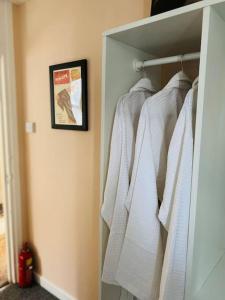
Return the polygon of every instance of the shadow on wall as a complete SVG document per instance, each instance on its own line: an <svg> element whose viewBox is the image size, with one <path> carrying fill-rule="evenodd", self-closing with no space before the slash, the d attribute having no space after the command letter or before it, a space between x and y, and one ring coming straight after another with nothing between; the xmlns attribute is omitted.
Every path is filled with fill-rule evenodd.
<svg viewBox="0 0 225 300"><path fill-rule="evenodd" d="M37 247L36 247L31 243L32 244L28 243L33 255L33 258L34 262L33 260L34 268L34 273L37 272L40 274L42 274L42 266L41 259L38 253Z"/></svg>

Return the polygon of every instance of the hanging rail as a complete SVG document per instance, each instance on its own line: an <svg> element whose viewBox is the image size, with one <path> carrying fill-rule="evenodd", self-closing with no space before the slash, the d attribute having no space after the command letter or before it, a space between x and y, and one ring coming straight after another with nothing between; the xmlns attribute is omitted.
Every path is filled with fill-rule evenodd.
<svg viewBox="0 0 225 300"><path fill-rule="evenodd" d="M147 61L141 61L135 60L133 63L134 70L138 72L147 67L161 65L173 63L186 61L197 60L200 58L200 52L196 52L194 53L186 54L162 58L149 60Z"/></svg>

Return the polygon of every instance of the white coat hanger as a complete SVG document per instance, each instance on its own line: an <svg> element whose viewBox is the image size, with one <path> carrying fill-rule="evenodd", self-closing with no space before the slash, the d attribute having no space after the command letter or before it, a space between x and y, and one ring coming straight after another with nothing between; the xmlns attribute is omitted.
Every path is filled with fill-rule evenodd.
<svg viewBox="0 0 225 300"><path fill-rule="evenodd" d="M198 88L199 77L197 77L194 81L192 85L192 87L194 90Z"/></svg>
<svg viewBox="0 0 225 300"><path fill-rule="evenodd" d="M184 72L183 61L183 55L181 55L180 58L181 67L181 71Z"/></svg>

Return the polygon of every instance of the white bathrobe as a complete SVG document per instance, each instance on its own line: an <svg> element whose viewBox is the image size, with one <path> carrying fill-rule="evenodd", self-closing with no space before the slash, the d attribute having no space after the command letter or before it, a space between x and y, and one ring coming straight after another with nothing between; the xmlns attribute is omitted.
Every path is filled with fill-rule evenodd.
<svg viewBox="0 0 225 300"><path fill-rule="evenodd" d="M193 123L195 123L195 103L196 97L195 92L192 88L188 93L178 119L173 135L169 149L168 158L168 163L165 190L163 200L159 214L159 218L165 228L168 232L168 236L162 272L162 275L160 289L160 300L184 300L185 285L186 265L188 241L189 213L190 208L191 192L192 167L193 155Z"/></svg>
<svg viewBox="0 0 225 300"><path fill-rule="evenodd" d="M132 88L128 94L122 97L117 106L113 130L111 145L111 149L109 166L104 196L104 201L102 209L102 215L107 224L110 229L110 232L105 257L103 269L102 279L105 283L118 285L115 279L117 268L126 229L128 214L125 206L125 202L129 188L130 176L132 170L135 145L136 135L140 113L143 104L148 97L155 91L149 79L143 78Z"/></svg>
<svg viewBox="0 0 225 300"><path fill-rule="evenodd" d="M126 205L129 211L129 218L116 278L119 284L140 300L158 300L162 265L163 259L163 250L161 234L161 226L158 217L158 200L162 200L166 173L167 155L170 141L178 116L180 110L187 92L191 85L189 80L183 72L180 72L174 76L163 90L150 98L143 106L139 122L137 137L136 141L135 156L131 182Z"/></svg>

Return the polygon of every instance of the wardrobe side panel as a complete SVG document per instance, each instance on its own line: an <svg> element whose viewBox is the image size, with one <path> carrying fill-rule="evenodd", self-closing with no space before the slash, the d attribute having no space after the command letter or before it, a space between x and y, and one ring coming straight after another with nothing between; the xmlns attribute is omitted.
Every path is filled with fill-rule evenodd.
<svg viewBox="0 0 225 300"><path fill-rule="evenodd" d="M137 49L112 39L108 37L104 37L103 62L103 87L102 94L103 94L102 101L102 121L101 144L101 194L103 199L103 195L107 172L108 166L111 135L115 111L117 103L120 97L128 92L131 87L143 76L142 72L138 73L133 70L133 61L136 59L141 60L150 59L151 56ZM117 287L101 283L99 300L124 300L120 296L121 291ZM101 260L103 264L104 255L108 237L108 228L102 220L101 223ZM151 78L152 80L160 83L160 72L158 67L151 70Z"/></svg>
<svg viewBox="0 0 225 300"><path fill-rule="evenodd" d="M225 289L225 285L220 279L225 277L225 269L219 265L224 264L225 246L225 153L225 22L211 6L204 9L202 52L201 60L198 104L196 128L192 197L188 265L189 269L188 275L187 294L186 300L199 300L224 299ZM213 284L216 278L217 284Z"/></svg>

